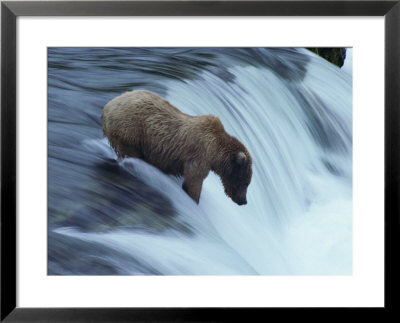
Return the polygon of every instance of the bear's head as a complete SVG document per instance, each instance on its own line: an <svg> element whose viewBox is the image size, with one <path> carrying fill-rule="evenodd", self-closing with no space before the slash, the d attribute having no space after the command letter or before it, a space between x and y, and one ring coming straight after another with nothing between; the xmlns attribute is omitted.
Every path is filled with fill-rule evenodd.
<svg viewBox="0 0 400 323"><path fill-rule="evenodd" d="M225 172L224 176L221 177L226 195L230 197L233 201L239 205L243 205L247 204L247 199L246 197L247 189L251 181L252 173L252 160L250 154L246 151L233 152L235 153L230 154L230 161Z"/></svg>

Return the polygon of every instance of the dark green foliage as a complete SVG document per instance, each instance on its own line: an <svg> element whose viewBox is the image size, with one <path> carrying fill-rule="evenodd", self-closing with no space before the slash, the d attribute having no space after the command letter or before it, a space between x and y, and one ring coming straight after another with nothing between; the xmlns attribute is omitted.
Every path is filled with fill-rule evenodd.
<svg viewBox="0 0 400 323"><path fill-rule="evenodd" d="M332 63L340 67L342 67L344 63L346 56L346 48L306 48L309 50L313 52L327 60Z"/></svg>

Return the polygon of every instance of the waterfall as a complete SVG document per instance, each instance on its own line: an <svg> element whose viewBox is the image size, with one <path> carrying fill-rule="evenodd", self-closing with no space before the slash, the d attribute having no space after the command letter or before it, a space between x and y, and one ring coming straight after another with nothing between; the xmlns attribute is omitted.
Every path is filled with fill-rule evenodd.
<svg viewBox="0 0 400 323"><path fill-rule="evenodd" d="M143 49L139 50L113 49L115 56L106 55L99 49L50 50L49 90L49 274L216 275L348 275L352 273L352 76L305 49L243 49L211 48L183 49ZM195 204L181 188L182 179L167 175L142 160L129 157L118 163L106 139L102 135L98 118L105 103L123 91L140 88L153 91L164 97L182 111L191 115L213 114L219 117L228 133L236 137L247 147L253 158L253 177L247 193L247 205L239 206L226 196L219 177L211 172L204 182L199 205ZM70 257L80 257L75 268L69 268ZM91 67L80 72L71 62ZM69 68L59 68L59 63L71 59ZM85 111L81 117L70 113L73 109ZM86 52L93 59L90 64L83 57ZM101 55L102 65L94 65ZM75 73L81 73L73 80L68 80ZM83 108L80 98L89 104ZM60 254L66 248L72 251Z"/></svg>

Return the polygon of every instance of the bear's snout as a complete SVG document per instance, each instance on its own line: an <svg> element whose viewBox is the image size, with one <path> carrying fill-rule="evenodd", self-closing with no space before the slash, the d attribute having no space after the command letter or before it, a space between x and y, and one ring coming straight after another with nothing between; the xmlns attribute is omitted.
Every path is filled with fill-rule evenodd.
<svg viewBox="0 0 400 323"><path fill-rule="evenodd" d="M246 197L242 198L234 199L234 202L239 205L246 205L247 203Z"/></svg>

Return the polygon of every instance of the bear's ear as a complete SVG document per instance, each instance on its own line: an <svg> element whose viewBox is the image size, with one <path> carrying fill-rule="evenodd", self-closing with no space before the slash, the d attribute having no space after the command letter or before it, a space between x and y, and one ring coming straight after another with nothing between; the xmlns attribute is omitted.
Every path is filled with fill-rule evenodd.
<svg viewBox="0 0 400 323"><path fill-rule="evenodd" d="M240 152L238 153L237 153L236 157L236 161L238 165L243 165L246 161L247 158L244 152Z"/></svg>

